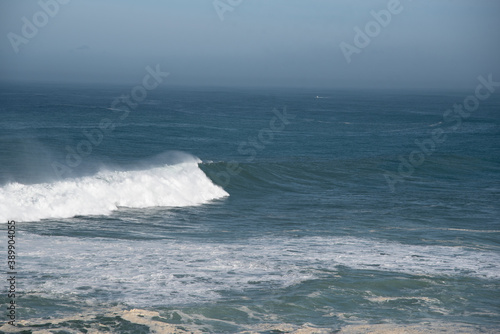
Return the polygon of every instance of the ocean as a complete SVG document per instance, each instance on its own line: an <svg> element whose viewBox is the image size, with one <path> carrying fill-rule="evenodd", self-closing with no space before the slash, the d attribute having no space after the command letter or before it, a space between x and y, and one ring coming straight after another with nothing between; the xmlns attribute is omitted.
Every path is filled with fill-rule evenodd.
<svg viewBox="0 0 500 334"><path fill-rule="evenodd" d="M159 87L144 94L133 86L4 84L0 93L0 250L3 255L0 332L31 333L480 333L500 333L500 96L497 91L482 99L469 99L475 91L384 91ZM9 244L14 252L15 265L9 269L7 261ZM15 298L8 293L14 286Z"/></svg>

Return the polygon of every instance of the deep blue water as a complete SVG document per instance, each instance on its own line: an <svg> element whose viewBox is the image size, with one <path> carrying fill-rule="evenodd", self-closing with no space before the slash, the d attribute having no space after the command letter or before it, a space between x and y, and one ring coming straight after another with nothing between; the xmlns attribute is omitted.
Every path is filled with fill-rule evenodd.
<svg viewBox="0 0 500 334"><path fill-rule="evenodd" d="M232 333L250 330L261 333L287 332L310 326L330 332L356 325L441 324L452 333L471 325L472 331L496 331L500 325L500 209L500 96L493 93L468 117L444 117L445 112L473 92L416 92L208 89L160 87L135 106L110 107L116 98L130 93L131 87L118 87L5 85L0 94L0 208L2 222L17 220L18 319L43 329L88 330L105 326L113 332L148 332L155 326L171 324L189 331ZM1 248L5 254L7 241L5 228ZM143 311L143 317L132 316ZM2 303L9 301L1 294Z"/></svg>

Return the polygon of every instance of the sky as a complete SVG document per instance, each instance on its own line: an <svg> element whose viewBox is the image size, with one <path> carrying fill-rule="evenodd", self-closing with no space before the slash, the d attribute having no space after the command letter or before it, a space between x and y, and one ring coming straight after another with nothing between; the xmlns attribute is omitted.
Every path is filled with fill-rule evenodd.
<svg viewBox="0 0 500 334"><path fill-rule="evenodd" d="M61 83L138 83L146 73L145 67L159 65L162 71L171 73L165 84L185 86L333 88L442 89L469 89L475 87L479 75L491 74L500 81L500 0L218 0L15 0L0 0L0 81L29 81Z"/></svg>

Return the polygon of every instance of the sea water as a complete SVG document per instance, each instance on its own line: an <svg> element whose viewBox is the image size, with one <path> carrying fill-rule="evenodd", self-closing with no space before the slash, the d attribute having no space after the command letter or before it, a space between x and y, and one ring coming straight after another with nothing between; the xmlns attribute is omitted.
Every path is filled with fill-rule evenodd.
<svg viewBox="0 0 500 334"><path fill-rule="evenodd" d="M277 333L387 332L392 330L458 332L497 332L500 327L500 123L498 94L493 94L468 117L446 117L454 104L462 103L471 92L417 92L194 88L165 87L149 92L148 98L132 106L111 107L116 98L131 92L128 86L115 86L3 85L0 95L0 188L1 252L5 255L2 304L8 306L7 221L16 220L16 327L9 326L6 306L2 306L0 332L33 331L144 333L154 332Z"/></svg>

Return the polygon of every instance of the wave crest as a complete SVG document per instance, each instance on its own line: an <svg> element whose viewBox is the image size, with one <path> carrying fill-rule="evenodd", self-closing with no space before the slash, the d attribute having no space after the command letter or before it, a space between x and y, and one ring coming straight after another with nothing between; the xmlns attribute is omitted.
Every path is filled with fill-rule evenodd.
<svg viewBox="0 0 500 334"><path fill-rule="evenodd" d="M10 183L0 188L0 222L4 223L8 220L25 221L34 221L47 218L67 218L79 215L106 215L120 207L144 208L157 206L176 207L200 205L215 199L222 198L229 195L221 187L214 185L198 166L199 160L194 158L171 165L165 165L144 170L124 171L101 171L95 175L60 181L28 185L17 183Z"/></svg>

